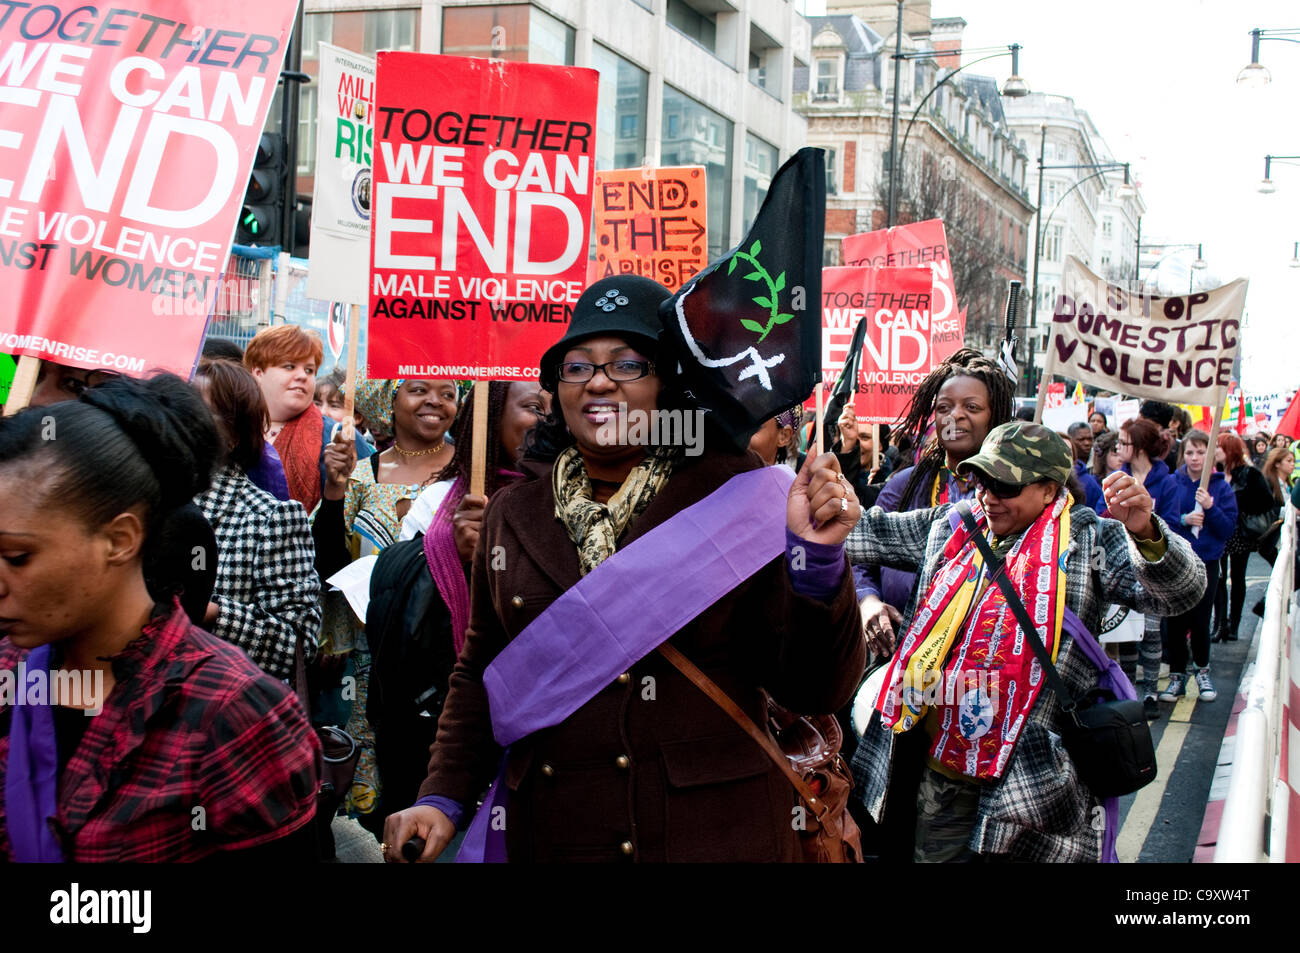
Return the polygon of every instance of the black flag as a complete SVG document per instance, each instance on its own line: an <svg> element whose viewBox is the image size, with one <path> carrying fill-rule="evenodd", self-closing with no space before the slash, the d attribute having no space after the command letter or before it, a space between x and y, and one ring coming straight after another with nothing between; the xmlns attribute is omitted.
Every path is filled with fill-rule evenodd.
<svg viewBox="0 0 1300 953"><path fill-rule="evenodd" d="M775 175L749 234L736 248L695 277L661 305L661 317L680 357L680 383L690 397L709 414L712 423L741 447L764 421L808 398L821 375L821 277L825 206L825 161L822 149L802 148Z"/></svg>

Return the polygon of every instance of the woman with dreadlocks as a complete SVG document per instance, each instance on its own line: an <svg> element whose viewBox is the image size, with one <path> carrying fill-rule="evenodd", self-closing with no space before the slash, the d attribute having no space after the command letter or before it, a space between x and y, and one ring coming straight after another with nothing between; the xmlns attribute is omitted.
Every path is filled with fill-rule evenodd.
<svg viewBox="0 0 1300 953"><path fill-rule="evenodd" d="M957 464L978 452L990 429L1011 420L1014 407L1014 384L996 364L974 349L960 349L923 379L896 433L923 448L918 461L893 473L875 503L887 512L905 512L974 497L973 479L956 475ZM915 584L916 573L872 566L866 574L862 611L868 645L876 656L887 657L892 653L895 628Z"/></svg>

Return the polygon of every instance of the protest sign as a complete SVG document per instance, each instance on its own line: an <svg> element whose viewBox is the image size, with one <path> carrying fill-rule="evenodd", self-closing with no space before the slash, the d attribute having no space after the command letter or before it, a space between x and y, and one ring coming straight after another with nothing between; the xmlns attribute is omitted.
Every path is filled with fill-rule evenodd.
<svg viewBox="0 0 1300 953"><path fill-rule="evenodd" d="M1062 291L1052 306L1052 332L1044 375L1058 374L1121 393L1165 401L1202 404L1213 394L1221 405L1231 381L1232 369L1240 338L1240 322L1248 283L1242 278L1219 288L1180 296L1134 295L1089 271L1080 261L1068 256L1063 274Z"/></svg>
<svg viewBox="0 0 1300 953"><path fill-rule="evenodd" d="M187 376L193 366L229 250L266 114L276 89L296 0L231 0L216 6L196 0L124 0L110 8L70 4L12 5L0 14L0 93L5 125L0 132L0 274L9 297L0 319L0 350L85 368L138 374L158 366Z"/></svg>
<svg viewBox="0 0 1300 953"><path fill-rule="evenodd" d="M832 380L847 355L846 348L859 319L868 318L855 407L860 422L873 424L892 423L904 414L917 389L932 367L930 351L932 329L931 310L932 273L925 267L893 268L831 267L822 271L823 378Z"/></svg>
<svg viewBox="0 0 1300 953"><path fill-rule="evenodd" d="M594 70L418 53L380 52L376 70L374 195L369 303L368 376L535 380L540 356L561 334L585 285L593 181L598 73Z"/></svg>
<svg viewBox="0 0 1300 953"><path fill-rule="evenodd" d="M707 208L704 167L681 167L596 171L593 210L596 246L595 280L619 274L636 274L658 282L674 292L707 264Z"/></svg>
<svg viewBox="0 0 1300 953"><path fill-rule="evenodd" d="M931 369L961 348L965 326L964 313L959 313L944 225L940 218L844 237L842 245L844 265L876 267L909 267L926 264L933 272L932 342Z"/></svg>
<svg viewBox="0 0 1300 953"><path fill-rule="evenodd" d="M313 191L308 296L322 300L367 305L372 178L374 59L320 42L315 186Z"/></svg>

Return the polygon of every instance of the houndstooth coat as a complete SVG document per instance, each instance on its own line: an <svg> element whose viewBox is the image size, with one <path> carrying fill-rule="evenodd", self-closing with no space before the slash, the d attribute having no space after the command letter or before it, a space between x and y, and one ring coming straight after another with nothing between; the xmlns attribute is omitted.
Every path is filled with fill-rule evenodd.
<svg viewBox="0 0 1300 953"><path fill-rule="evenodd" d="M976 852L1021 861L1079 862L1101 860L1104 830L1092 808L1100 803L1080 780L1061 740L1059 720L1064 718L1055 695L1045 688L1039 695L1001 781L982 786L978 817L969 845ZM1170 616L1189 610L1199 601L1207 585L1203 564L1186 542L1157 517L1153 517L1168 546L1159 561L1146 560L1121 522L1099 517L1090 509L1076 504L1070 511L1070 544L1067 560L1066 603L1091 632L1097 632L1106 606L1119 603L1148 615ZM900 633L910 624L918 600L943 562L943 549L951 534L948 504L930 509L888 514L877 506L864 514L845 544L850 560L856 564L882 565L920 572L919 582L908 603ZM895 733L883 725L875 712L853 758L855 790L875 820L883 818L893 765ZM1059 672L1075 697L1096 685L1100 672L1064 633L1056 660Z"/></svg>
<svg viewBox="0 0 1300 953"><path fill-rule="evenodd" d="M212 633L242 648L251 660L274 678L287 678L293 673L295 641L301 635L310 656L321 621L320 582L314 568L315 549L303 506L296 501L280 501L256 487L236 465L228 465L215 473L210 489L194 499L212 526L217 540L217 575L212 599L220 608L215 622L208 627Z"/></svg>

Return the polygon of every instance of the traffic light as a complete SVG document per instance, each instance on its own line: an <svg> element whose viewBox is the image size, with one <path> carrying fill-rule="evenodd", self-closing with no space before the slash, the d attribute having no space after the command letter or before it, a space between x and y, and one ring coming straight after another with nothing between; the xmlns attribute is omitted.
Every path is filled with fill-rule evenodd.
<svg viewBox="0 0 1300 953"><path fill-rule="evenodd" d="M237 244L269 246L282 244L283 203L285 198L286 148L284 137L277 133L263 133L259 142L253 170L249 180L244 203L240 209L235 238Z"/></svg>

